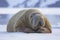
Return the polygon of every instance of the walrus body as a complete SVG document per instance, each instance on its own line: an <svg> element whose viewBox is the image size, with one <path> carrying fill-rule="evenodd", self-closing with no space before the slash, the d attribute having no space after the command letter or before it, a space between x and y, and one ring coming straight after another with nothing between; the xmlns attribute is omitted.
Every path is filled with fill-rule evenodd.
<svg viewBox="0 0 60 40"><path fill-rule="evenodd" d="M7 26L7 32L19 32L32 33L51 33L51 26L49 22L45 16L39 11L41 10L35 9L30 9L26 10L23 10L14 15L9 21L8 25Z"/></svg>

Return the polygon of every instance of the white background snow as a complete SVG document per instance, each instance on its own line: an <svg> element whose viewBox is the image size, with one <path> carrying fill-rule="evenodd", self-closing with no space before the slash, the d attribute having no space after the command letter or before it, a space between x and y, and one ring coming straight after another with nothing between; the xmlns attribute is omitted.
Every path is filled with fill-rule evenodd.
<svg viewBox="0 0 60 40"><path fill-rule="evenodd" d="M33 6L38 2L40 1L41 2L40 7L47 7L48 5L56 3L58 1L60 1L60 0L11 0L7 0L10 6L8 7L13 7L15 5L16 7L17 4L22 4L22 5L20 5L20 8L23 8L24 6L24 4L21 3L23 3L25 1L27 2L27 6L33 7L31 6Z"/></svg>
<svg viewBox="0 0 60 40"><path fill-rule="evenodd" d="M60 40L60 29L52 29L52 33L24 33L16 32L10 33L6 32L6 25L2 25L4 26L0 25L0 40Z"/></svg>

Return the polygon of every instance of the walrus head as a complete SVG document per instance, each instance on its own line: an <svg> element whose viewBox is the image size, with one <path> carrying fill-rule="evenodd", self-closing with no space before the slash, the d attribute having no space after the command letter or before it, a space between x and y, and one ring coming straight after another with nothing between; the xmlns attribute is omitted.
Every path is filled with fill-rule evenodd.
<svg viewBox="0 0 60 40"><path fill-rule="evenodd" d="M32 26L33 29L35 30L39 28L39 26L44 27L45 24L44 19L40 13L32 13L30 16L30 22Z"/></svg>

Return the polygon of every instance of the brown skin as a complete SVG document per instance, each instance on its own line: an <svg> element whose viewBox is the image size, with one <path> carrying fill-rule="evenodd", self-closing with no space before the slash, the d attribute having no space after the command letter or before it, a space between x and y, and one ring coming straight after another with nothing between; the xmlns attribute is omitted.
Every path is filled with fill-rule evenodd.
<svg viewBox="0 0 60 40"><path fill-rule="evenodd" d="M45 26L48 29L46 30L47 32L49 31L51 34L52 30L51 30L52 28L51 28L50 22L48 20L45 16L43 16L45 21ZM47 31L47 30L49 30Z"/></svg>
<svg viewBox="0 0 60 40"><path fill-rule="evenodd" d="M42 33L52 33L50 22L48 20L44 15L42 15L45 23L45 26L41 27L40 25L38 32L40 31Z"/></svg>
<svg viewBox="0 0 60 40"><path fill-rule="evenodd" d="M33 26L30 26L31 25L27 26L26 24L24 24L23 20L22 23L20 24L20 22L19 23L17 23L17 28L16 27L17 31L19 31L19 32L25 32L25 33L50 33L53 32L51 31L51 26L46 17L44 17L45 26L41 26L39 25L39 27L37 26L38 28L37 28L39 30L35 31L36 29ZM22 26L19 28L19 26ZM17 28L19 28L19 30ZM20 29L21 28L21 29Z"/></svg>
<svg viewBox="0 0 60 40"><path fill-rule="evenodd" d="M44 15L40 13L40 11L36 9L29 9L28 11L25 11L25 10L24 11L20 12L19 13L13 16L9 22L7 27L7 32L25 32L25 33L51 33L52 31L51 31L51 26L49 22L47 19ZM32 23L30 23L29 15L32 14L33 12L40 13L41 16L43 16L43 18L42 18L44 21L45 22L45 25L44 26L37 25L36 28L35 28L32 26ZM25 11L24 15L23 15L20 17L21 13L23 13ZM19 17L19 18L18 18ZM18 19L18 20L17 20Z"/></svg>

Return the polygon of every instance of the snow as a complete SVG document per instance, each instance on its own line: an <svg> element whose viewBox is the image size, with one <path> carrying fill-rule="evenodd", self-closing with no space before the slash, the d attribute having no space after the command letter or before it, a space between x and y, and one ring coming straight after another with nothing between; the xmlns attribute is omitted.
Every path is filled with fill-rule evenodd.
<svg viewBox="0 0 60 40"><path fill-rule="evenodd" d="M0 25L0 40L59 40L60 38L60 29L56 29L52 28L52 33L26 33L16 32L10 33L12 32L6 32L6 27L8 26L4 25Z"/></svg>
<svg viewBox="0 0 60 40"><path fill-rule="evenodd" d="M48 14L46 15L60 15L60 8L39 8L41 9L37 8L31 8L34 9L39 9L44 15ZM30 8L0 8L0 15L1 13L4 14L15 14L20 11L26 9L32 9Z"/></svg>
<svg viewBox="0 0 60 40"><path fill-rule="evenodd" d="M28 3L27 4L28 7L33 7L31 6L37 5L35 4L39 1L42 3L40 4L39 2L41 8L42 7L47 7L47 5L53 4L57 2L58 1L60 0L7 0L10 6L8 7L12 7L16 5L18 6L19 3L21 8L24 7L24 4L21 5L21 3ZM24 1L25 1L26 2L24 2Z"/></svg>

